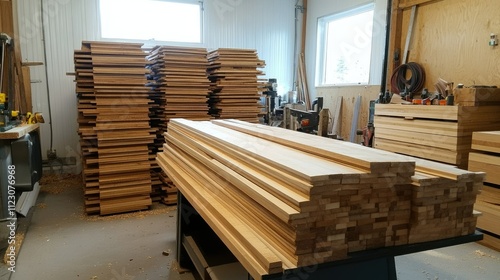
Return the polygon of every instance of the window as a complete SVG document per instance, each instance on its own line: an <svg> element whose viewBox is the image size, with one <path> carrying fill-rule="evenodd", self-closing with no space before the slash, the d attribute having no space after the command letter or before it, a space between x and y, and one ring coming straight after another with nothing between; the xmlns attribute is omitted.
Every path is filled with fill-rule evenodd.
<svg viewBox="0 0 500 280"><path fill-rule="evenodd" d="M348 11L320 18L318 22L318 38L317 85L339 85L368 84L370 79L370 67L372 48L373 16L374 16L374 4L369 4Z"/></svg>
<svg viewBox="0 0 500 280"><path fill-rule="evenodd" d="M181 2L161 0L100 0L100 17L101 37L109 39L150 40L154 41L173 42L202 43L202 1L189 0Z"/></svg>

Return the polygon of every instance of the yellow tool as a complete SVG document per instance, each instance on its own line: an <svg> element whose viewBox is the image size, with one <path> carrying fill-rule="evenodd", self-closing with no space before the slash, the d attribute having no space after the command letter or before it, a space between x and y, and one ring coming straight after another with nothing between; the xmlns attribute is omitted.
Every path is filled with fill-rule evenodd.
<svg viewBox="0 0 500 280"><path fill-rule="evenodd" d="M41 123L45 123L43 116L41 112L36 112L33 114L30 112L29 111L26 115L26 123L29 124Z"/></svg>
<svg viewBox="0 0 500 280"><path fill-rule="evenodd" d="M6 105L4 105L6 102L6 94L4 93L0 93L0 108L3 108L1 107Z"/></svg>

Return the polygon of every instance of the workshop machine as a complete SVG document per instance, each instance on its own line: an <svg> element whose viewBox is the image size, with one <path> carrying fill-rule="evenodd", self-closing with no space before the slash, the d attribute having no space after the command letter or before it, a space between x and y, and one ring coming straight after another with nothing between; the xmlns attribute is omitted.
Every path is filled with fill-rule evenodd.
<svg viewBox="0 0 500 280"><path fill-rule="evenodd" d="M264 116L264 123L270 125L274 122L278 120L277 116L279 115L276 111L280 103L280 98L277 91L277 79L270 78L266 86L266 90L262 93L265 98L264 106L266 107L266 113Z"/></svg>
<svg viewBox="0 0 500 280"><path fill-rule="evenodd" d="M10 97L5 93L1 92L3 88L4 83L4 72L7 67L6 58L7 47L11 45L12 40L11 37L4 33L0 33L1 52L0 81L0 132L6 131L19 124L19 122L17 119L19 112L10 109L9 105ZM11 77L10 73L6 76ZM8 84L12 84L10 80Z"/></svg>
<svg viewBox="0 0 500 280"><path fill-rule="evenodd" d="M0 106L0 215L0 222L15 218L12 209L12 192L15 192L16 207L23 205L21 198L23 194L32 192L38 184L42 174L42 159L39 128L35 123L44 121L40 113L31 114L30 112L24 112L21 114L12 107L14 102L14 76L15 70L13 60L13 41L10 36L4 33L0 33L1 60L0 71ZM20 125L22 118L25 125ZM0 230L0 235L4 234Z"/></svg>
<svg viewBox="0 0 500 280"><path fill-rule="evenodd" d="M327 136L327 129L329 118L328 109L323 109L323 97L318 97L312 104L312 108L316 108L313 110L303 110L290 108L290 115L296 117L299 124L299 128L297 128L297 131L313 134L318 134L318 130L322 136Z"/></svg>

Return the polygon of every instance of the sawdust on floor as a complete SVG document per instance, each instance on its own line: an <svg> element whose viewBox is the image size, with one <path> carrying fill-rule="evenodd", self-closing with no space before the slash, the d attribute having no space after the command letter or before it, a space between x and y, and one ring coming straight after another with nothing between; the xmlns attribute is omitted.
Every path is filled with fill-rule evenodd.
<svg viewBox="0 0 500 280"><path fill-rule="evenodd" d="M142 219L146 217L151 216L166 214L176 210L178 208L175 206L169 206L159 203L153 203L151 209L147 210L118 214L104 216L94 215L88 215L84 212L83 207L78 211L79 213L78 217L83 220L94 222L95 221L105 221L120 220L124 220L133 218Z"/></svg>
<svg viewBox="0 0 500 280"><path fill-rule="evenodd" d="M476 250L475 252L476 256L481 257L487 257L495 259L497 259L497 257L486 253L480 250Z"/></svg>
<svg viewBox="0 0 500 280"><path fill-rule="evenodd" d="M23 241L24 239L24 233L16 233L15 238L15 244L10 245L9 247L11 246L15 246L15 255L16 257L19 256L19 252ZM4 264L7 264L9 260L10 257L7 255L12 252L10 251L8 247L4 255L3 260Z"/></svg>
<svg viewBox="0 0 500 280"><path fill-rule="evenodd" d="M82 188L82 178L80 174L47 174L43 175L40 181L40 192L44 193L53 194L59 194L68 190L72 188Z"/></svg>
<svg viewBox="0 0 500 280"><path fill-rule="evenodd" d="M46 208L47 207L46 203L39 203L35 205L37 206L36 207L40 209Z"/></svg>
<svg viewBox="0 0 500 280"><path fill-rule="evenodd" d="M73 216L82 220L91 221L91 222L98 221L123 220L133 218L137 218L141 219L150 216L166 214L176 210L177 206L170 206L160 203L153 203L149 210L138 211L126 213L103 216L95 215L89 215L85 213L83 205L78 206ZM48 194L59 194L69 190L73 190L76 188L82 189L83 182L81 174L47 174L40 179L41 188L40 192L44 192ZM43 203L40 203L36 206L39 208L44 208L48 206ZM83 197L82 199L82 204L83 204Z"/></svg>

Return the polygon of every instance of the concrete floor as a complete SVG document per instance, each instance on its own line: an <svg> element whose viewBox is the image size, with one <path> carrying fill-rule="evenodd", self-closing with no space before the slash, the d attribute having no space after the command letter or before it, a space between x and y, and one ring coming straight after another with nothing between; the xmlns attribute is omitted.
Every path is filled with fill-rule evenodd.
<svg viewBox="0 0 500 280"><path fill-rule="evenodd" d="M175 266L176 228L176 208L157 204L149 211L104 217L86 216L83 211L83 202L80 178L67 177L59 178L43 185L18 257L16 272L11 274L10 279L15 280L35 279L39 280L78 279L133 280L152 279L190 280L195 278L189 273L180 274ZM398 279L408 280L482 279L500 279L500 253L474 243L462 245L397 257L396 262ZM9 278L5 276L0 277L3 280ZM164 251L170 254L164 256Z"/></svg>

